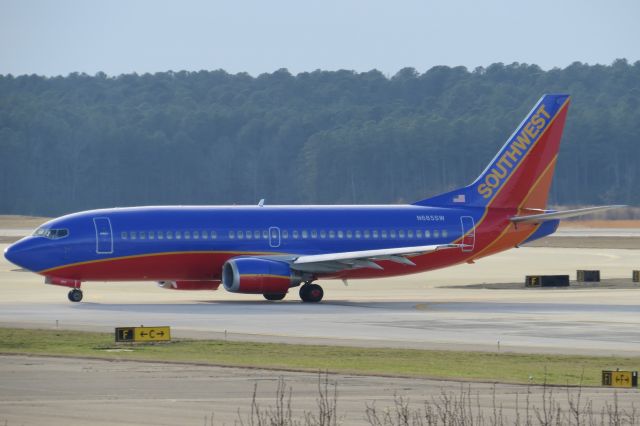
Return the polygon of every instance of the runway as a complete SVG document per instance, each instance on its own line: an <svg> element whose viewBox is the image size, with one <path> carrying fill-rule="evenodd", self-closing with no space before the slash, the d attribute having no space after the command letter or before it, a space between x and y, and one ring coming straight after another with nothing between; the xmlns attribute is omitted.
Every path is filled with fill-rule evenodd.
<svg viewBox="0 0 640 426"><path fill-rule="evenodd" d="M283 303L266 302L258 296L239 295L223 292L181 292L159 289L152 283L86 283L84 302L75 305L66 300L66 288L42 285L42 278L30 273L18 272L4 260L0 264L0 325L5 326L94 330L110 332L117 326L148 325L170 325L176 337L203 338L364 346L495 351L503 351L580 354L640 354L640 288L614 289L600 288L568 289L491 290L447 287L486 282L517 282L530 273L575 273L575 269L590 268L601 269L604 278L630 277L631 270L638 267L638 250L622 250L539 248L520 248L482 260L473 265L463 265L434 272L390 279L354 281L346 288L339 282L325 282L325 301L317 305L299 303L295 288Z"/></svg>

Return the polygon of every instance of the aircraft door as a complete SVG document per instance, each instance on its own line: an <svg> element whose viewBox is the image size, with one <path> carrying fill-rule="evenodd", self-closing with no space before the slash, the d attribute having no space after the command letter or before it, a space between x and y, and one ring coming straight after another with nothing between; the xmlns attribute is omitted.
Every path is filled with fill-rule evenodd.
<svg viewBox="0 0 640 426"><path fill-rule="evenodd" d="M96 235L96 253L101 254L109 254L113 253L113 237L111 224L109 218L105 217L97 217L93 219Z"/></svg>
<svg viewBox="0 0 640 426"><path fill-rule="evenodd" d="M269 243L270 247L275 248L280 247L281 242L280 231L279 227L270 227L269 230Z"/></svg>
<svg viewBox="0 0 640 426"><path fill-rule="evenodd" d="M462 239L461 243L463 244L462 251L465 252L469 252L473 251L475 243L475 234L474 221L471 216L461 216L462 235Z"/></svg>

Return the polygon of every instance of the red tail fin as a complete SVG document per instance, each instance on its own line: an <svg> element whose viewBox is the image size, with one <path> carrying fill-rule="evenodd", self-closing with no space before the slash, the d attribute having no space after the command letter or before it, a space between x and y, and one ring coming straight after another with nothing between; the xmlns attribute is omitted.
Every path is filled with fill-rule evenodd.
<svg viewBox="0 0 640 426"><path fill-rule="evenodd" d="M569 96L561 94L547 94L542 97L483 172L471 185L414 204L431 206L456 205L507 207L539 209L545 209L553 175L569 102Z"/></svg>

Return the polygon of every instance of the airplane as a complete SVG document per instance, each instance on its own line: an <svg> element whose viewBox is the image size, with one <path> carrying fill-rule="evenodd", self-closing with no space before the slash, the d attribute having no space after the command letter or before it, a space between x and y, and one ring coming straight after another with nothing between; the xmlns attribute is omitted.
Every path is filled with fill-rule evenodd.
<svg viewBox="0 0 640 426"><path fill-rule="evenodd" d="M467 186L407 205L364 205L332 206L324 205L270 206L261 201L255 206L171 206L100 209L71 214L49 221L24 238L5 249L4 256L12 263L45 277L45 283L69 287L68 299L73 302L82 301L81 283L92 281L156 281L164 289L187 290L216 290L221 285L230 292L262 295L272 301L283 299L291 288L298 287L302 302L321 302L325 291L315 281L326 279L358 279L396 276L421 272L477 260L552 234L562 219L622 206L602 206L557 212L546 208L570 98L567 94L545 94L540 99L477 179Z"/></svg>

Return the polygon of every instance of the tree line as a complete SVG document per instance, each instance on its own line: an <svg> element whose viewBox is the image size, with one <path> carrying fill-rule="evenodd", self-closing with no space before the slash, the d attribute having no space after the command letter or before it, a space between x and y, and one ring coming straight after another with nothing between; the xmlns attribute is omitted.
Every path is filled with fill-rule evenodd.
<svg viewBox="0 0 640 426"><path fill-rule="evenodd" d="M254 204L264 197L268 204L402 203L415 201L473 181L541 95L546 92L570 92L572 100L551 195L550 203L578 205L605 203L638 204L640 144L640 61L632 64L621 58L610 65L590 65L577 62L565 68L546 71L535 65L498 63L470 70L463 67L436 66L421 74L408 67L389 77L376 70L365 72L317 70L294 75L283 69L253 77L245 73L229 74L223 70L106 76L75 73L58 77L0 75L0 213L54 215L91 208L136 205L184 204Z"/></svg>

